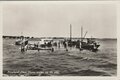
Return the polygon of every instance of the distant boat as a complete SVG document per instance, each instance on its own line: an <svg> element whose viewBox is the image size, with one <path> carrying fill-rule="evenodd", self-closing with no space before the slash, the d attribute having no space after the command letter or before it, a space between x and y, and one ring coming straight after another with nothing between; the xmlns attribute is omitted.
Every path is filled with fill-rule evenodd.
<svg viewBox="0 0 120 80"><path fill-rule="evenodd" d="M26 40L24 36L20 36L20 38L15 41L15 45L20 45L25 42L27 41L27 38Z"/></svg>
<svg viewBox="0 0 120 80"><path fill-rule="evenodd" d="M22 40L19 39L15 41L15 45L21 45L22 44Z"/></svg>

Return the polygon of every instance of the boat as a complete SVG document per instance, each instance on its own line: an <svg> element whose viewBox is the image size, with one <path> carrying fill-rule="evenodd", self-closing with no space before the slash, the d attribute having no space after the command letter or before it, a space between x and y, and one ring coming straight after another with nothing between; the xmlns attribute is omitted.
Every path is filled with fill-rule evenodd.
<svg viewBox="0 0 120 80"><path fill-rule="evenodd" d="M81 50L84 49L86 49L92 51L97 51L100 45L99 42L98 42L94 39L92 37L90 38L85 38L85 37L87 33L87 31L84 36L84 38L82 34L83 34L83 28L81 26ZM88 41L83 41L86 39Z"/></svg>
<svg viewBox="0 0 120 80"><path fill-rule="evenodd" d="M97 51L100 46L99 42L97 42L94 38L90 37L92 38L85 38L87 33L87 30L86 32L83 37L83 27L81 27L81 38L79 40L75 41L72 40L72 32L71 28L72 30L72 26L70 23L70 38L68 42L68 46L71 47L77 46L75 47L81 50L84 50ZM85 40L86 40L86 41L85 42Z"/></svg>

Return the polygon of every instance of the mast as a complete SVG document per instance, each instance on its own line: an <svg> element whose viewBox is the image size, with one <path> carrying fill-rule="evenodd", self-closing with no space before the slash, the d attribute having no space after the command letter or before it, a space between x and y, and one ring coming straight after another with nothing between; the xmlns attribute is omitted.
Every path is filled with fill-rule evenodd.
<svg viewBox="0 0 120 80"><path fill-rule="evenodd" d="M72 39L72 25L70 23L70 42Z"/></svg>
<svg viewBox="0 0 120 80"><path fill-rule="evenodd" d="M82 42L83 32L83 27L81 25L81 40Z"/></svg>
<svg viewBox="0 0 120 80"><path fill-rule="evenodd" d="M21 34L20 39L23 40L23 32L21 32Z"/></svg>
<svg viewBox="0 0 120 80"><path fill-rule="evenodd" d="M81 27L81 33L80 44L80 50L82 47L82 42L83 30L82 25Z"/></svg>

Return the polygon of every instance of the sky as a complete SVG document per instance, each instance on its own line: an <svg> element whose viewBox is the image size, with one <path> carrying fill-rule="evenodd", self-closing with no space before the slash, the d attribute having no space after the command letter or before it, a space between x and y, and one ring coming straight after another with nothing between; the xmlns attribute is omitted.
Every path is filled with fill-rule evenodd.
<svg viewBox="0 0 120 80"><path fill-rule="evenodd" d="M116 38L117 36L117 29L116 31L117 25L117 17L116 6L117 5L109 3L111 4L91 3L82 3L79 1L70 2L68 1L63 2L55 1L57 2L52 1L48 2L49 1L43 1L37 2L37 1L32 3L28 2L22 3L15 2L5 3L3 6L3 35L20 36L21 34L25 36L44 37L69 37L70 33L70 23L72 26L72 37L80 37L81 35L81 25L83 28L83 33L84 35L87 30L88 32L86 36L86 37L90 37L92 36L96 38Z"/></svg>

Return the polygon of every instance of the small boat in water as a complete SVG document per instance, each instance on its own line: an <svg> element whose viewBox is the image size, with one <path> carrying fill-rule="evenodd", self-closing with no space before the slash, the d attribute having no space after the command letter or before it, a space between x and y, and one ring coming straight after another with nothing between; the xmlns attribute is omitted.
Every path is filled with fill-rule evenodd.
<svg viewBox="0 0 120 80"><path fill-rule="evenodd" d="M23 41L24 37L25 36L20 36L20 38L15 41L15 45L21 45Z"/></svg>
<svg viewBox="0 0 120 80"><path fill-rule="evenodd" d="M85 50L84 49L92 51L97 51L100 45L99 42L98 42L94 39L92 37L90 38L85 38L85 37L87 33L87 31L83 37L83 29L81 26L81 36L80 40L74 41L72 41L72 36L71 38L72 34L72 29L71 31L72 27L70 23L70 40L68 42L68 46L72 47L73 46L77 46L75 47L81 50Z"/></svg>
<svg viewBox="0 0 120 80"><path fill-rule="evenodd" d="M95 42L97 41L91 39L87 39L87 42L81 41L81 49L85 49L93 51L97 51L99 46L100 46L99 42Z"/></svg>

